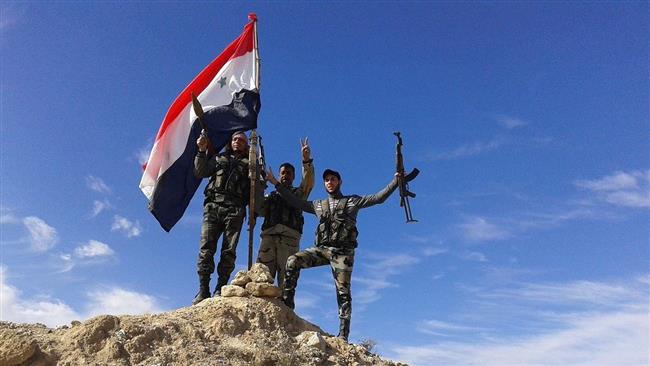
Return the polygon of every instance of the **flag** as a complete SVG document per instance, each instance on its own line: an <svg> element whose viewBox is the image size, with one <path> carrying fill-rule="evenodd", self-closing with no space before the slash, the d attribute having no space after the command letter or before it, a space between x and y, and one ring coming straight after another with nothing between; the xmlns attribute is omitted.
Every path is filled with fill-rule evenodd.
<svg viewBox="0 0 650 366"><path fill-rule="evenodd" d="M231 133L257 128L257 118L260 108L258 54L256 40L256 16L251 14L242 34L237 38L201 72L193 80L177 97L168 110L156 137L139 186L149 201L148 208L165 231L169 231L181 218L201 181L193 175L193 161L197 151L196 141L201 131L201 126L192 107L192 93L196 95L205 112L203 120L207 126L209 138L217 153L230 141Z"/></svg>

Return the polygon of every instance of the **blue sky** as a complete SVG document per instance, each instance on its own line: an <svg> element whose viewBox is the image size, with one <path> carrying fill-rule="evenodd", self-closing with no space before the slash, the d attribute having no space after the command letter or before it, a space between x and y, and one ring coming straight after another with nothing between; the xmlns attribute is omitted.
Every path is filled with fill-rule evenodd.
<svg viewBox="0 0 650 366"><path fill-rule="evenodd" d="M1 320L44 323L53 326L102 313L121 314L171 310L189 305L197 289L196 264L202 196L196 195L180 224L166 234L146 209L146 199L138 188L141 160L147 155L168 106L189 81L240 33L251 10L259 16L262 109L258 123L271 167L277 168L283 161L299 162L299 137L309 136L318 174L328 166L342 172L344 193L373 194L388 182L394 170L394 130L402 131L406 166L423 171L410 187L418 196L411 203L418 224L406 224L396 195L380 206L360 212L360 240L353 277L353 314L351 340L372 338L380 355L415 365L644 365L650 363L650 280L649 217L650 203L648 5L644 2L510 2L476 3L428 2L339 3L91 2L3 2L0 6L0 80ZM331 275L326 267L303 271L297 293L297 313L336 334L336 301ZM314 218L307 216L302 249L313 242ZM238 267L245 267L247 235L243 234L238 253ZM325 191L318 183L311 198L324 197Z"/></svg>

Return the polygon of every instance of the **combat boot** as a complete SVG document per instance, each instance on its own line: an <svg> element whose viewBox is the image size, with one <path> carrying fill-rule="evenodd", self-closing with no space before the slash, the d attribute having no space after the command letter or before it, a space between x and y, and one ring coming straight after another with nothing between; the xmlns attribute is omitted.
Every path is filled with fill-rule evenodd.
<svg viewBox="0 0 650 366"><path fill-rule="evenodd" d="M199 292L197 294L193 300L192 305L195 305L206 299L210 297L210 288L209 284L210 280L210 276L208 275L199 274L200 286Z"/></svg>
<svg viewBox="0 0 650 366"><path fill-rule="evenodd" d="M225 285L226 285L229 279L229 277L221 277L221 276L218 278L217 285L213 294L214 298L215 297L221 296L221 288Z"/></svg>
<svg viewBox="0 0 650 366"><path fill-rule="evenodd" d="M297 285L298 272L291 270L286 270L285 275L284 288L282 292L282 300L285 305L291 309L295 309L294 296L295 298L295 289Z"/></svg>
<svg viewBox="0 0 650 366"><path fill-rule="evenodd" d="M349 331L350 327L350 319L342 319L344 318L340 319L340 328L339 332L338 337L341 338L347 342L348 342Z"/></svg>
<svg viewBox="0 0 650 366"><path fill-rule="evenodd" d="M295 309L294 297L295 295L295 290L290 290L286 288L283 291L282 296L282 300L285 305L291 309Z"/></svg>

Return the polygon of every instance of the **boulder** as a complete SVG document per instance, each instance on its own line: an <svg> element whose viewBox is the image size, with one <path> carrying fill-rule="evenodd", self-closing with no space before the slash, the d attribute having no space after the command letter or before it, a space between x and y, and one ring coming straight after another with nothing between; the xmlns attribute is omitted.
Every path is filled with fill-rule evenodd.
<svg viewBox="0 0 650 366"><path fill-rule="evenodd" d="M244 288L236 285L226 285L221 288L221 296L224 297L247 297L251 294Z"/></svg>
<svg viewBox="0 0 650 366"><path fill-rule="evenodd" d="M237 273L234 278L231 282L231 285L242 286L240 287L245 287L247 283L251 282L251 279L246 271L243 270L238 272Z"/></svg>
<svg viewBox="0 0 650 366"><path fill-rule="evenodd" d="M326 351L326 343L322 336L318 332L310 331L306 331L301 333L296 337L296 341L302 346L317 348L321 351Z"/></svg>
<svg viewBox="0 0 650 366"><path fill-rule="evenodd" d="M260 283L267 283L272 284L274 281L267 266L263 264L259 263L255 263L248 272L248 275L253 282Z"/></svg>
<svg viewBox="0 0 650 366"><path fill-rule="evenodd" d="M254 296L259 297L271 297L276 298L281 296L282 292L278 287L268 283L261 283L251 282L246 285L247 291Z"/></svg>

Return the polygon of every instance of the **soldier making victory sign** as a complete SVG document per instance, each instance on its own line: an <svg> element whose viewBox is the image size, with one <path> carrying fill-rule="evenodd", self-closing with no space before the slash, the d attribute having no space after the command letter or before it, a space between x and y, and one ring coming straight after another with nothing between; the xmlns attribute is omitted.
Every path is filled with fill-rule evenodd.
<svg viewBox="0 0 650 366"><path fill-rule="evenodd" d="M210 277L215 269L214 257L219 237L223 234L223 239L217 271L218 275L216 288L214 292L215 296L220 294L221 287L227 283L231 274L235 267L236 251L245 214L245 207L249 203L250 187L248 153L249 149L248 138L244 132L235 132L223 153L208 156L207 152L209 143L207 138L203 132L196 142L198 149L194 162L194 174L199 178L211 177L205 189L204 209L200 240L200 246L197 264L197 269L200 285L199 291L192 303L196 304L210 297Z"/></svg>
<svg viewBox="0 0 650 366"><path fill-rule="evenodd" d="M285 283L282 297L285 304L290 308L294 308L294 297L300 269L326 265L330 264L336 287L340 324L339 336L347 341L349 335L351 314L351 297L350 286L358 231L356 225L357 215L360 209L382 203L398 188L398 178L403 178L403 173L397 173L388 185L376 194L363 196L353 195L342 195L341 190L342 180L340 174L334 170L326 169L323 174L324 185L329 197L324 199L311 201L300 199L293 194L290 189L279 183L270 170L266 176L267 180L275 185L276 189L289 205L318 216L319 222L316 231L315 246L299 252L289 257L286 264Z"/></svg>
<svg viewBox="0 0 650 366"><path fill-rule="evenodd" d="M289 256L295 254L299 249L299 244L302 233L304 221L302 210L289 205L277 190L265 197L261 212L264 217L261 235L261 243L256 261L267 266L273 278L277 278L278 287L283 288L286 261ZM279 171L279 184L288 189L298 198L306 200L314 186L314 173L313 160L307 138L300 141L302 158L301 183L297 188L292 186L295 176L295 167L286 161L281 165Z"/></svg>

